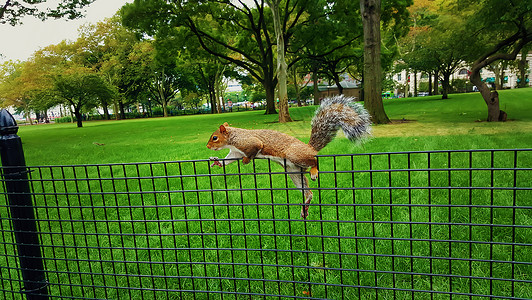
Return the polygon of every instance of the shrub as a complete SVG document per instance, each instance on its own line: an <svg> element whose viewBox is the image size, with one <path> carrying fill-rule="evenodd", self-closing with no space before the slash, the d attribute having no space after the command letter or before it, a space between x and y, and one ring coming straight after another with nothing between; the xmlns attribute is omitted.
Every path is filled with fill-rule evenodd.
<svg viewBox="0 0 532 300"><path fill-rule="evenodd" d="M465 79L454 79L451 84L451 89L453 93L462 93L469 92L473 90L473 85L469 80Z"/></svg>
<svg viewBox="0 0 532 300"><path fill-rule="evenodd" d="M56 123L68 123L72 122L72 117L70 116L67 116L63 117L55 118L54 121ZM75 121L76 121L75 117L74 120Z"/></svg>

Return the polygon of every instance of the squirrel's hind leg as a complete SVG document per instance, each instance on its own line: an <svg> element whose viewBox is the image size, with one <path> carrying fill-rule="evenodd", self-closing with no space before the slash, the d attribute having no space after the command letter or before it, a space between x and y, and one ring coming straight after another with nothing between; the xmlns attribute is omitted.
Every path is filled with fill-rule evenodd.
<svg viewBox="0 0 532 300"><path fill-rule="evenodd" d="M309 154L307 155L298 155L300 156L295 155L289 156L286 158L296 165L304 169L306 169L310 167L310 176L313 181L317 180L318 174L318 168L317 159L315 155Z"/></svg>
<svg viewBox="0 0 532 300"><path fill-rule="evenodd" d="M311 178L314 182L317 179L318 175L318 171L317 166L313 166L312 168L311 166L310 173Z"/></svg>
<svg viewBox="0 0 532 300"><path fill-rule="evenodd" d="M285 169L289 172L299 172L297 173L293 173L289 175L294 184L297 188L301 188L305 199L304 203L302 204L301 217L306 219L309 213L308 214L309 205L313 197L313 193L309 189L308 180L304 174L302 168L295 166L293 167L288 167Z"/></svg>

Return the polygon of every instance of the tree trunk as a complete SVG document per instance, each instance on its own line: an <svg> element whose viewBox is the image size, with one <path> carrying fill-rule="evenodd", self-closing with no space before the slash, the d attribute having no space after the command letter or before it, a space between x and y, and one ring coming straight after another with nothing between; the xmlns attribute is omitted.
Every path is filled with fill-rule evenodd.
<svg viewBox="0 0 532 300"><path fill-rule="evenodd" d="M433 95L432 86L432 74L430 71L428 74L428 94L429 96Z"/></svg>
<svg viewBox="0 0 532 300"><path fill-rule="evenodd" d="M44 110L43 112L45 123L49 123L49 120L47 110Z"/></svg>
<svg viewBox="0 0 532 300"><path fill-rule="evenodd" d="M161 99L163 111L163 117L168 117L168 112L167 103L166 99Z"/></svg>
<svg viewBox="0 0 532 300"><path fill-rule="evenodd" d="M32 122L30 113L27 111L24 112L24 113L26 120L29 123L27 124L33 125L33 122Z"/></svg>
<svg viewBox="0 0 532 300"><path fill-rule="evenodd" d="M318 86L318 80L317 69L316 67L313 71L312 75L313 85L314 105L320 105L320 100Z"/></svg>
<svg viewBox="0 0 532 300"><path fill-rule="evenodd" d="M108 103L104 100L102 100L102 107L104 114L104 119L106 120L110 120L110 117L108 107Z"/></svg>
<svg viewBox="0 0 532 300"><path fill-rule="evenodd" d="M125 111L125 107L122 101L123 100L119 100L119 102L120 116L121 119L126 119Z"/></svg>
<svg viewBox="0 0 532 300"><path fill-rule="evenodd" d="M74 114L77 120L77 127L79 128L83 127L82 122L82 115L80 111L80 108L76 107L75 106L74 113Z"/></svg>
<svg viewBox="0 0 532 300"><path fill-rule="evenodd" d="M504 71L505 67L503 67L502 69L501 67L499 82L499 86L498 90L502 90L504 87L504 75L505 75Z"/></svg>
<svg viewBox="0 0 532 300"><path fill-rule="evenodd" d="M487 121L490 122L495 121L499 121L500 115L501 113L499 105L499 100L498 93L495 91L492 92L486 84L485 82L482 82L480 74L480 68L473 66L471 75L470 80L478 89L488 107L488 114Z"/></svg>
<svg viewBox="0 0 532 300"><path fill-rule="evenodd" d="M283 32L281 27L281 23L279 9L280 0L270 0L266 3L270 6L273 16L273 20L275 32L277 40L277 73L278 83L279 105L279 122L282 123L288 122L292 122L289 112L288 107L287 82L287 66L285 58L285 46Z"/></svg>
<svg viewBox="0 0 532 300"><path fill-rule="evenodd" d="M380 22L381 0L360 0L360 4L363 27L364 35L364 88L365 92L364 99L366 108L370 114L374 123L379 124L389 123L390 121L385 112L382 100L381 73L381 49Z"/></svg>
<svg viewBox="0 0 532 300"><path fill-rule="evenodd" d="M343 95L343 87L341 86L340 79L338 75L338 74L335 73L334 78L335 83L338 89L339 95Z"/></svg>
<svg viewBox="0 0 532 300"><path fill-rule="evenodd" d="M417 72L418 71L414 70L414 97L417 97L418 95L418 91L417 76Z"/></svg>
<svg viewBox="0 0 532 300"><path fill-rule="evenodd" d="M297 72L296 67L293 67L292 73L294 85L295 90L296 94L297 106L300 107L302 106L300 93L300 89L299 85L297 81Z"/></svg>
<svg viewBox="0 0 532 300"><path fill-rule="evenodd" d="M501 64L500 63L496 63L492 65L491 64L488 68L495 74L495 79L494 83L495 87L495 90L501 90L502 88L501 82L502 82L501 76L502 68Z"/></svg>
<svg viewBox="0 0 532 300"><path fill-rule="evenodd" d="M223 104L222 87L221 88L223 77L223 68L221 71L219 66L215 75L214 88L214 92L215 100L217 108L217 113L222 113L223 108L224 106Z"/></svg>
<svg viewBox="0 0 532 300"><path fill-rule="evenodd" d="M113 103L114 108L115 120L119 120L120 118L118 102L119 101L121 100L115 100Z"/></svg>
<svg viewBox="0 0 532 300"><path fill-rule="evenodd" d="M434 86L433 95L438 95L439 93L439 74L438 70L435 70L434 75Z"/></svg>
<svg viewBox="0 0 532 300"><path fill-rule="evenodd" d="M518 66L520 77L519 76L520 81L518 84L518 88L523 88L527 86L526 78L526 73L527 65L526 67L527 62L526 57L527 59L528 47L524 47L521 52L521 58L518 62Z"/></svg>
<svg viewBox="0 0 532 300"><path fill-rule="evenodd" d="M214 84L210 85L209 86L209 98L211 109L211 114L213 114L217 113L217 108L216 93Z"/></svg>
<svg viewBox="0 0 532 300"><path fill-rule="evenodd" d="M266 78L263 84L265 89L266 97L266 110L265 114L277 114L277 112L275 108L275 102L273 81L269 78Z"/></svg>
<svg viewBox="0 0 532 300"><path fill-rule="evenodd" d="M442 87L442 99L448 99L448 95L450 90L450 74L446 72L443 72Z"/></svg>

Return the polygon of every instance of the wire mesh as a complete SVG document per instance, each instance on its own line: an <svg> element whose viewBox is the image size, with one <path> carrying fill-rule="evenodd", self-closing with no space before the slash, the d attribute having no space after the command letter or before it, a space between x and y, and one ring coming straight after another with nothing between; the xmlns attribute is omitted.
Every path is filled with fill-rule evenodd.
<svg viewBox="0 0 532 300"><path fill-rule="evenodd" d="M309 183L314 195L306 221L299 216L304 193L293 185L283 168L267 160L255 160L248 165L237 163L222 168L210 169L208 160L125 164L46 166L28 167L50 299L257 299L262 298L355 299L483 299L487 297L506 299L532 299L532 149L504 150L405 152L318 156L320 173L317 181ZM22 299L24 295L5 187L0 200L0 283L0 295L5 299Z"/></svg>

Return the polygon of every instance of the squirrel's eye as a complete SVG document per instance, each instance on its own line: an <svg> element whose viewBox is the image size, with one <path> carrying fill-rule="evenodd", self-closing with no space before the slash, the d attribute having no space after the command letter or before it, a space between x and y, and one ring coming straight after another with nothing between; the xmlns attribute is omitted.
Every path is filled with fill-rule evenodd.
<svg viewBox="0 0 532 300"><path fill-rule="evenodd" d="M219 138L217 136L213 136L212 139L214 141L215 141Z"/></svg>

